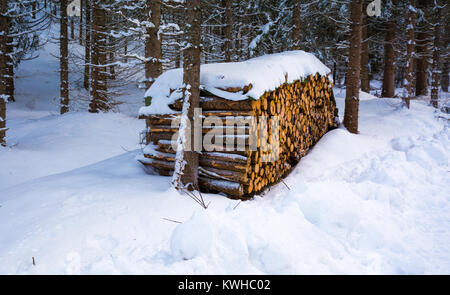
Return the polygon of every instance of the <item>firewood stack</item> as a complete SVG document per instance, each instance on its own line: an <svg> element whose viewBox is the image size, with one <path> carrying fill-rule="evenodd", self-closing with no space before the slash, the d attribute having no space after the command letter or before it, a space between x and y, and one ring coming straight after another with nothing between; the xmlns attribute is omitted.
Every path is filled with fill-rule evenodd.
<svg viewBox="0 0 450 295"><path fill-rule="evenodd" d="M305 80L282 85L272 92L266 92L257 100L250 99L237 101L223 99L205 91L201 92L201 105L203 117L216 116L223 122L223 127L203 125L203 135L213 130L223 137L223 143L213 141L214 151L204 149L199 158L199 185L201 190L207 192L220 192L234 198L247 198L262 192L266 188L282 180L317 141L331 128L337 127L337 111L332 88L332 83L327 77L317 74L308 76ZM173 172L176 153L172 145L173 135L179 129L171 126L173 120L180 116L183 101L179 100L169 106L179 114L140 116L146 120L151 129L147 134L148 147L144 151L145 158L140 161L161 175L170 176ZM234 119L236 123L243 118L252 123L251 118L255 118L257 123L243 126L225 125ZM224 91L245 93L252 85L241 88L228 88ZM278 117L279 131L272 134L276 116ZM279 141L278 150L272 151L276 145L271 145L272 141ZM233 148L227 148L226 143L232 139L234 143ZM237 148L236 142L245 142L245 148ZM250 134L256 134L258 139L254 142Z"/></svg>

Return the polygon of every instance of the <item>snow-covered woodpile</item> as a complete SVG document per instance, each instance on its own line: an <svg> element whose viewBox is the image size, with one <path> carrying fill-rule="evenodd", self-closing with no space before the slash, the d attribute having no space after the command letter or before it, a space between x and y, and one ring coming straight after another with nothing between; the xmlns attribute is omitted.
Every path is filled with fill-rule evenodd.
<svg viewBox="0 0 450 295"><path fill-rule="evenodd" d="M199 156L199 186L202 191L221 192L231 197L242 198L249 197L282 180L314 144L331 128L336 126L337 112L332 89L332 83L328 78L329 70L313 56L301 51L295 51L256 58L245 62L210 65L203 66L201 70L201 96L203 148ZM140 109L140 117L146 120L149 127L146 134L147 144L140 162L161 175L172 176L176 155L176 135L179 126L173 123L180 118L183 103L180 90L181 70L177 69L165 73L157 80L147 93L152 99L152 105Z"/></svg>

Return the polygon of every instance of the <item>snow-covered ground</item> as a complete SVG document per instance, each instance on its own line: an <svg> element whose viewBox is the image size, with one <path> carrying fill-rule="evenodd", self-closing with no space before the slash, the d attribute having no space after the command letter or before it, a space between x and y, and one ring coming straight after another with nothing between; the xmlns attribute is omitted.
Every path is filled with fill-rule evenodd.
<svg viewBox="0 0 450 295"><path fill-rule="evenodd" d="M340 128L327 133L284 181L263 195L242 203L217 195L203 195L211 205L206 211L188 197L170 188L169 178L147 175L135 158L140 152L139 135L145 124L135 118L144 93L138 89L134 100L124 105L124 113L90 114L83 110L61 116L57 114L58 106L53 103L58 91L57 62L48 58L48 68L36 66L37 60L24 62L19 71L17 103L8 104L8 148L0 148L0 274L324 274L450 274L450 201L449 152L450 140L449 123L423 101L413 101L409 110L400 107L399 99L379 99L363 92L360 107L360 135L353 135ZM342 119L345 91L335 89Z"/></svg>

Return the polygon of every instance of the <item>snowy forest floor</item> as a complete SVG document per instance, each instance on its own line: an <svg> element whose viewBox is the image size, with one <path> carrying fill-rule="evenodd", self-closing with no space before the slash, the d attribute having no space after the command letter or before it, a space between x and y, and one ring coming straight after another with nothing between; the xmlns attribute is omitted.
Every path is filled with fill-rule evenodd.
<svg viewBox="0 0 450 295"><path fill-rule="evenodd" d="M205 211L188 197L180 194L169 186L170 178L147 175L135 158L140 152L139 135L145 123L135 118L143 95L141 90L132 90L118 113L90 114L82 109L60 116L54 99L58 94L57 60L42 51L40 59L24 62L19 69L17 84L17 102L8 104L8 147L0 149L0 274L424 274L450 274L450 199L449 154L450 138L448 118L427 105L427 101L413 101L410 110L403 109L399 99L381 99L362 93L360 108L360 135L352 135L341 127L326 134L285 180L287 186L282 183L250 201L240 203L218 195L204 195L210 207ZM345 90L336 89L335 93L342 120Z"/></svg>

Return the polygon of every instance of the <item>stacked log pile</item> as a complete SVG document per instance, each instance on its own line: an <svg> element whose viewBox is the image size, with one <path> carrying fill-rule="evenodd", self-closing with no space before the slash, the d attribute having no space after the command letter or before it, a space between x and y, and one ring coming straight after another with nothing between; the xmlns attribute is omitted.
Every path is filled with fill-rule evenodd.
<svg viewBox="0 0 450 295"><path fill-rule="evenodd" d="M332 84L327 77L317 74L304 80L282 85L274 91L265 93L257 100L250 99L238 101L227 100L203 91L200 104L203 117L215 116L222 122L224 127L219 127L209 124L203 124L204 142L211 131L221 135L215 138L220 140L213 142L214 150L204 148L199 158L199 186L202 191L211 192L221 192L230 197L239 198L247 198L282 180L315 143L331 128L336 127L337 110L332 90ZM183 101L177 101L170 106L178 114L144 116L150 128L147 137L148 148L144 150L145 160L140 161L145 165L152 167L158 174L170 176L173 172L176 152L173 148L174 135L179 129L171 123L179 118ZM227 141L246 143L238 149L236 145L226 146ZM247 125L230 126L229 122L239 123L246 119ZM247 91L251 84L244 89L225 89L230 92ZM272 132L271 128L275 128L278 117L279 132ZM253 140L252 134L256 135L257 139Z"/></svg>

